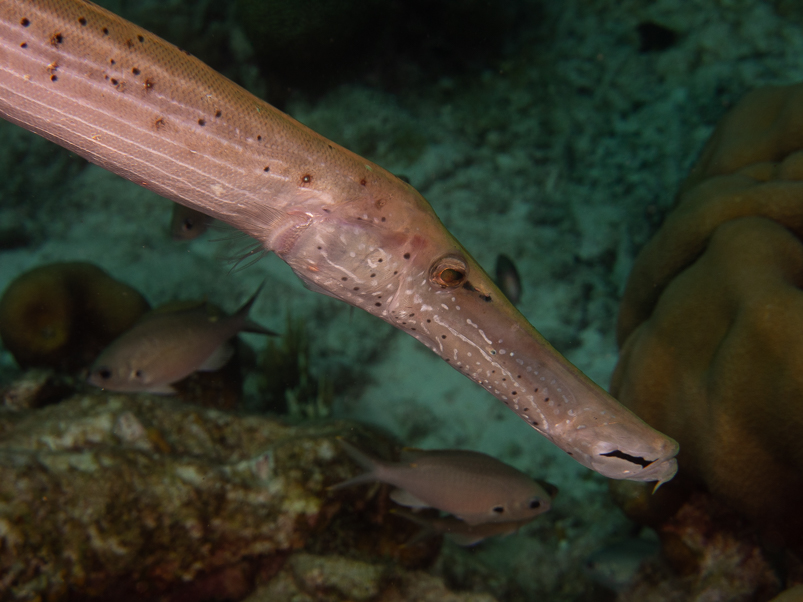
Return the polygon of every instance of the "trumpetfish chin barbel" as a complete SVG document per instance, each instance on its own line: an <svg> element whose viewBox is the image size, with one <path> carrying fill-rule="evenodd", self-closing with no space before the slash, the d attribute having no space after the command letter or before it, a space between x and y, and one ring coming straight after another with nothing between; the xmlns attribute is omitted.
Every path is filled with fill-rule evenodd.
<svg viewBox="0 0 803 602"><path fill-rule="evenodd" d="M0 114L8 120L34 132L131 181L246 232L284 260L309 287L362 308L415 337L457 369L492 393L532 426L582 464L610 478L666 482L676 473L677 443L648 426L564 359L502 295L490 278L439 221L429 204L415 189L387 171L328 140L254 96L177 47L85 0L3 0L0 4Z"/></svg>

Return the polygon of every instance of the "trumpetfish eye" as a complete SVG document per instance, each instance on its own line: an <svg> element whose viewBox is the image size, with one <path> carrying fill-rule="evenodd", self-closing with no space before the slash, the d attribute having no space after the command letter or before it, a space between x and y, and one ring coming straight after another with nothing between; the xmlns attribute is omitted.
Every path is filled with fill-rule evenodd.
<svg viewBox="0 0 803 602"><path fill-rule="evenodd" d="M462 258L455 256L445 256L433 264L430 274L431 280L440 286L446 288L452 288L460 285L466 280L467 264Z"/></svg>

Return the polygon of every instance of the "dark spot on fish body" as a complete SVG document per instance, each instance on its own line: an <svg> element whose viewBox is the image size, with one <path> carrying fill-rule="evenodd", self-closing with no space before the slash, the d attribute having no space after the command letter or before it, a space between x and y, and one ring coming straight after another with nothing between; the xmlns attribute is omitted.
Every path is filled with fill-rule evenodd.
<svg viewBox="0 0 803 602"><path fill-rule="evenodd" d="M132 69L132 74L136 76L140 75L141 71L137 68L135 67L133 68Z"/></svg>
<svg viewBox="0 0 803 602"><path fill-rule="evenodd" d="M198 119L198 125L202 127L205 126L206 122L203 118L199 118L201 119Z"/></svg>
<svg viewBox="0 0 803 602"><path fill-rule="evenodd" d="M221 109L220 111L219 109L215 111L215 116L216 118L220 118L222 115Z"/></svg>
<svg viewBox="0 0 803 602"><path fill-rule="evenodd" d="M27 18L22 18L20 21L20 25L24 27L29 27L31 23L29 19Z"/></svg>
<svg viewBox="0 0 803 602"><path fill-rule="evenodd" d="M310 184L312 180L312 176L308 174L305 174L301 179L302 185Z"/></svg>
<svg viewBox="0 0 803 602"><path fill-rule="evenodd" d="M112 59L109 60L110 64L111 66L112 64L112 66L116 64L116 60L112 58Z"/></svg>
<svg viewBox="0 0 803 602"><path fill-rule="evenodd" d="M140 34L140 35L137 36L138 40L140 43L144 43L144 36Z"/></svg>
<svg viewBox="0 0 803 602"><path fill-rule="evenodd" d="M58 79L59 78L55 75L51 75L50 78L50 79L52 82L56 82Z"/></svg>
<svg viewBox="0 0 803 602"><path fill-rule="evenodd" d="M166 126L166 122L164 118L160 117L155 120L154 124L154 128L158 131Z"/></svg>
<svg viewBox="0 0 803 602"><path fill-rule="evenodd" d="M81 26L86 26L87 24L87 19L84 17L79 17L78 20L79 24L83 25Z"/></svg>
<svg viewBox="0 0 803 602"><path fill-rule="evenodd" d="M107 27L105 27L102 29L102 33L105 35L109 35L109 31Z"/></svg>
<svg viewBox="0 0 803 602"><path fill-rule="evenodd" d="M148 78L149 79L146 79L143 85L146 92L150 91L154 88L154 83L152 79Z"/></svg>
<svg viewBox="0 0 803 602"><path fill-rule="evenodd" d="M532 509L536 509L540 508L541 504L540 500L535 499L530 501L529 508Z"/></svg>
<svg viewBox="0 0 803 602"><path fill-rule="evenodd" d="M20 44L20 47L24 49L28 46L26 42L24 42Z"/></svg>
<svg viewBox="0 0 803 602"><path fill-rule="evenodd" d="M110 78L112 79L110 81L112 85L117 86L119 82L118 81L116 78Z"/></svg>
<svg viewBox="0 0 803 602"><path fill-rule="evenodd" d="M492 509L494 513L501 514L504 512L504 507L500 506L497 506Z"/></svg>
<svg viewBox="0 0 803 602"><path fill-rule="evenodd" d="M262 140L262 136L261 135L257 135L257 141L261 141Z"/></svg>
<svg viewBox="0 0 803 602"><path fill-rule="evenodd" d="M62 34L60 33L55 33L51 36L50 41L51 45L56 46L60 45L63 42L64 38Z"/></svg>
<svg viewBox="0 0 803 602"><path fill-rule="evenodd" d="M269 166L265 166L263 170L263 171L267 173L268 172L270 171L270 167ZM319 249L320 251L320 246Z"/></svg>
<svg viewBox="0 0 803 602"><path fill-rule="evenodd" d="M403 255L403 257L405 260L409 260L411 256L409 252Z"/></svg>

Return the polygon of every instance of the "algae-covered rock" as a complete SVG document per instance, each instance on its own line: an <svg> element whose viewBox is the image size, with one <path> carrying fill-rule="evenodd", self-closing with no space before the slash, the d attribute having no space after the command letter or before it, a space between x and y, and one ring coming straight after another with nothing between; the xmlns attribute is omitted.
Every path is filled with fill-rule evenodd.
<svg viewBox="0 0 803 602"><path fill-rule="evenodd" d="M368 602L494 602L495 598L485 593L461 592L451 592L441 579L421 571L413 572L395 571L387 566L336 556L320 556L304 553L298 553L291 556L284 568L269 584L259 587L245 602Z"/></svg>
<svg viewBox="0 0 803 602"><path fill-rule="evenodd" d="M142 596L185 594L194 599L240 599L253 589L255 574L265 581L282 568L286 556L326 531L330 540L337 539L330 526L337 513L352 512L351 503L367 505L365 489L330 495L326 488L358 471L343 454L334 437L346 435L388 454L388 445L361 426L341 421L314 426L292 427L258 416L238 416L152 396L96 395L69 399L59 404L32 411L0 411L0 599L60 599L64 596L106 596L111 592ZM382 522L370 504L364 515Z"/></svg>

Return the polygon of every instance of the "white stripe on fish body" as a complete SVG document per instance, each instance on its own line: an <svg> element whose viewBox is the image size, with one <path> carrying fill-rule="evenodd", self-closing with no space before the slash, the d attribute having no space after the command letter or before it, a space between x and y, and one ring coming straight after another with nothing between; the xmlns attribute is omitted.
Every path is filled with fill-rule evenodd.
<svg viewBox="0 0 803 602"><path fill-rule="evenodd" d="M341 439L344 447L352 458L366 469L366 473L335 486L334 489L377 480L397 487L402 491L392 494L392 499L403 505L414 507L432 507L454 515L471 525L488 523L518 521L532 518L551 509L551 496L541 485L522 472L486 454L462 450L417 450L405 451L400 463L385 462L367 455Z"/></svg>

